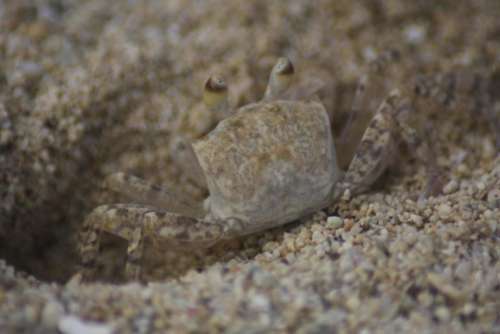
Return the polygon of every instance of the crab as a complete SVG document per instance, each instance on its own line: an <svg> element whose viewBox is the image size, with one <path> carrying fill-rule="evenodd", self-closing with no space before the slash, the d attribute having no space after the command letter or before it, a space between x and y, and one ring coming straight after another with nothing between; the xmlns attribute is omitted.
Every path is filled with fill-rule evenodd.
<svg viewBox="0 0 500 334"><path fill-rule="evenodd" d="M141 279L141 267L145 240L150 240L157 245L166 244L192 248L209 247L220 241L259 232L288 223L327 207L346 194L354 195L367 190L389 165L398 133L405 132L397 116L404 104L400 92L393 90L376 110L361 139L346 171L339 167L329 114L319 99L313 94L298 98L289 96L294 69L290 60L281 57L272 70L264 98L259 102L248 104L232 112L227 101L227 85L222 77L212 75L205 84L203 98L207 109L223 114L230 112L230 116L220 121L212 131L193 143L182 143L184 157L181 162L201 184L206 184L210 195L199 204L184 194L149 183L137 177L121 173L111 175L107 180L107 186L134 199L133 203L125 204L102 205L93 210L85 220L79 248L84 279L94 278L102 231L110 233L128 241L125 275L130 280ZM359 91L366 89L361 82Z"/></svg>

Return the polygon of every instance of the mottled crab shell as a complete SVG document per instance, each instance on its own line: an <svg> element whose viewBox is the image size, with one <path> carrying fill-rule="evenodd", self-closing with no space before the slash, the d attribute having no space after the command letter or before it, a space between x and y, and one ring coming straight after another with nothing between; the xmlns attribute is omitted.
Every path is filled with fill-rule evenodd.
<svg viewBox="0 0 500 334"><path fill-rule="evenodd" d="M334 145L328 116L322 104L315 101L280 101L256 103L242 107L232 116L220 122L216 128L205 137L193 144L196 155L205 174L210 194L209 200L210 210L215 219L237 218L251 228L246 232L251 233L291 221L307 213L316 211L329 203L333 187L339 176Z"/></svg>

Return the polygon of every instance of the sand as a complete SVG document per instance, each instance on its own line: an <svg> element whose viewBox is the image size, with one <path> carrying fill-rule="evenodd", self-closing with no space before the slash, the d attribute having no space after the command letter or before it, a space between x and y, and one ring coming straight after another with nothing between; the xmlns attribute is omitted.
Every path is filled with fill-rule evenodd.
<svg viewBox="0 0 500 334"><path fill-rule="evenodd" d="M241 333L288 332L311 333L385 333L400 332L487 333L500 332L500 159L495 130L500 114L498 68L500 61L500 4L496 1L386 2L314 1L273 2L261 1L77 1L25 0L0 3L0 333L83 333L218 332ZM328 101L335 111L334 128L337 132L351 103L354 88L370 62L393 48L402 56L370 98L376 106L387 94L389 89L407 87L423 76L466 69L493 79L486 89L493 100L486 113L478 112L474 94L454 96L449 106L428 101L416 103L418 114L414 124L432 137L432 160L440 167L438 195L422 198L429 162L404 143L393 166L367 193L333 203L329 208L278 229L223 243L194 254L191 249L147 250L144 283L122 281L124 243L109 237L102 252L101 280L85 284L69 278L77 272L76 236L85 216L98 204L127 201L102 189L102 181L107 174L121 170L175 188L201 200L207 193L187 178L174 163L168 145L178 134L195 139L207 131L206 114L193 118L191 110L200 110L201 86L210 73L221 72L229 81L231 103L236 106L258 100L263 94L270 69L278 56L287 55L295 62L299 82L316 77L333 82Z"/></svg>

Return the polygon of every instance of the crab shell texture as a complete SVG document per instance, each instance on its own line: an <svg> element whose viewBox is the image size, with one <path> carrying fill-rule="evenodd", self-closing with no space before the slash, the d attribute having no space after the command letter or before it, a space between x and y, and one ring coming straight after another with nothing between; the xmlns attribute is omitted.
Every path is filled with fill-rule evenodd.
<svg viewBox="0 0 500 334"><path fill-rule="evenodd" d="M283 224L327 206L331 200L334 186L338 179L340 172L337 166L335 149L328 115L323 105L315 101L278 101L251 104L241 107L235 114L219 123L216 128L205 137L193 144L194 151L204 172L210 194L208 201L209 209L212 219L219 220L237 219L245 224L247 234Z"/></svg>

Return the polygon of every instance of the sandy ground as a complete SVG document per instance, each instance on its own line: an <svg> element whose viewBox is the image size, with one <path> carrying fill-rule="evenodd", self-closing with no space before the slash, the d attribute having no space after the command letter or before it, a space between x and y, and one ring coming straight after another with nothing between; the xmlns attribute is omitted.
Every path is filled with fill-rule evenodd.
<svg viewBox="0 0 500 334"><path fill-rule="evenodd" d="M291 1L287 2L247 1L123 1L29 0L0 2L0 259L0 295L0 333L147 333L169 329L175 332L218 332L243 333L286 332L317 333L338 332L389 333L393 332L500 333L500 158L494 130L499 118L500 8L498 1L411 1ZM329 208L284 227L218 245L195 254L189 249L147 250L144 284L123 281L124 243L109 237L103 248L99 282L82 284L69 278L76 272L76 234L85 216L99 204L125 200L101 189L104 176L115 171L125 171L180 190L200 200L206 194L173 165L168 143L179 134L195 139L208 129L205 120L214 115L192 113L200 108L201 85L211 72L223 73L230 84L231 103L237 107L262 97L269 71L278 56L287 55L295 62L299 82L318 77L333 84L326 102L335 109L334 128L337 132L351 103L355 85L375 58L397 48L401 56L370 94L370 104L377 106L392 88L416 87L420 79L438 73L477 72L487 85L456 95L416 102L418 131L432 138L432 159L441 172L435 184L443 186L437 196L421 198L427 180L425 170L430 163L405 144L392 167L368 193L334 203ZM488 95L491 103L478 106L479 95Z"/></svg>

